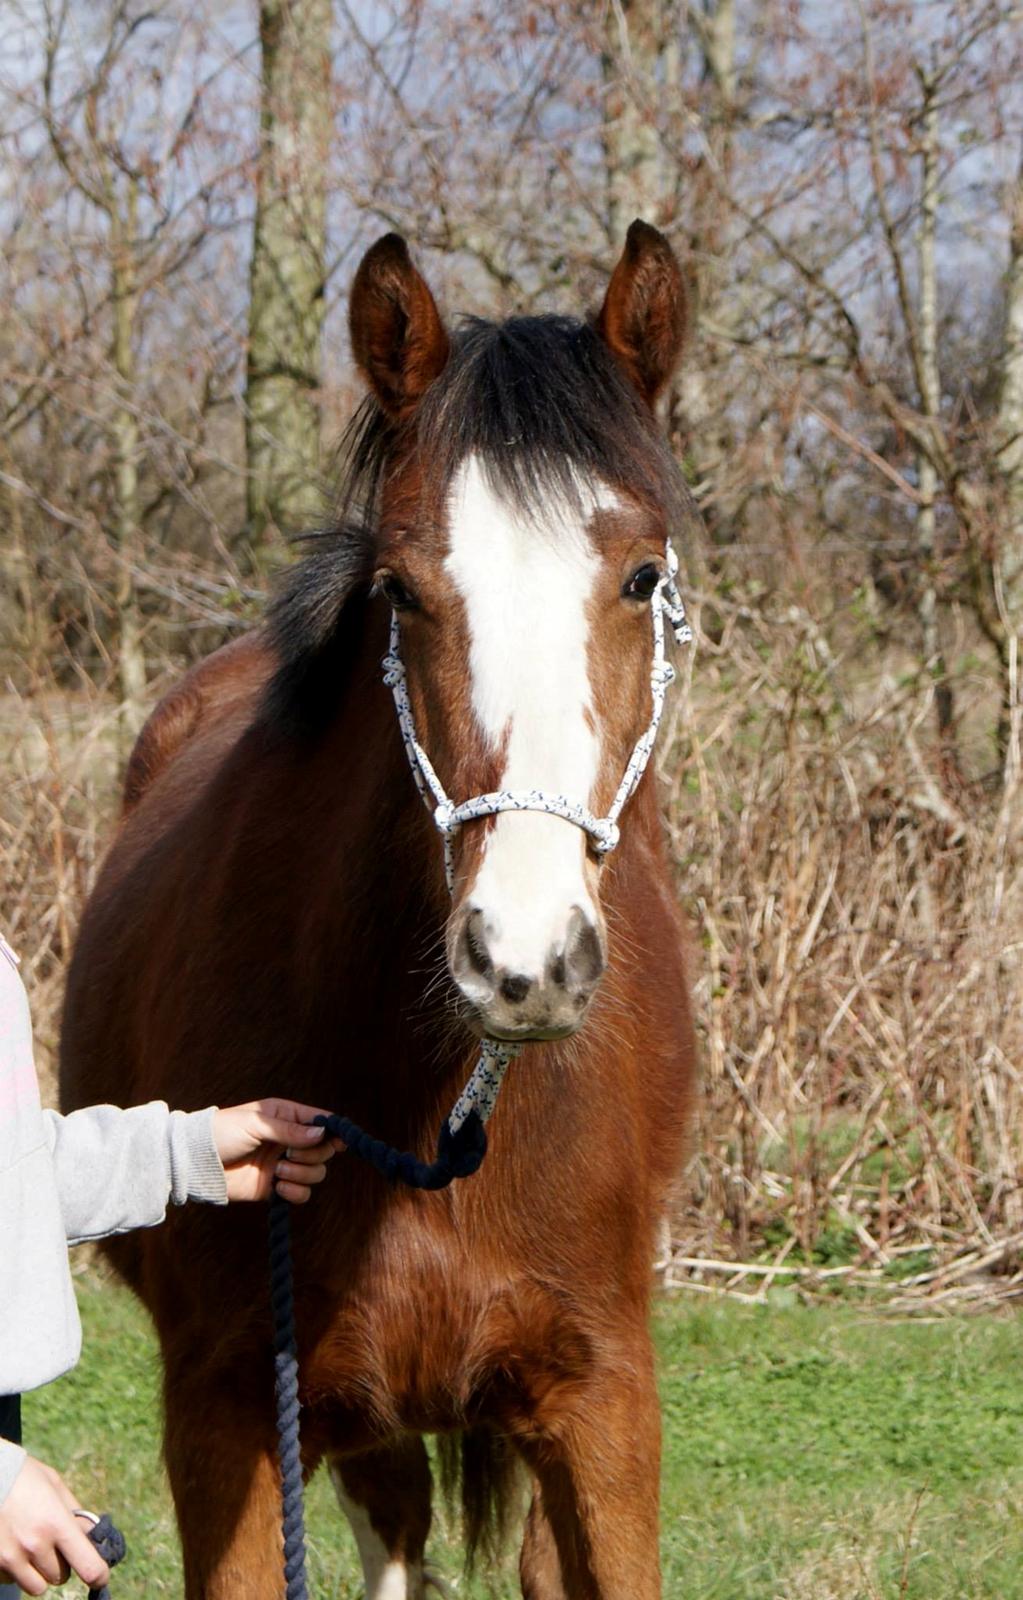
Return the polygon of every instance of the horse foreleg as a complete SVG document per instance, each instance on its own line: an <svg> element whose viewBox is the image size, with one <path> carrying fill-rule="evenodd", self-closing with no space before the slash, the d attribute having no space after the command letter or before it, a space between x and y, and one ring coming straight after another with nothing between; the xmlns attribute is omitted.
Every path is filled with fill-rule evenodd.
<svg viewBox="0 0 1023 1600"><path fill-rule="evenodd" d="M181 1537L186 1600L283 1600L284 1586L279 1473L272 1427L253 1421L254 1407L233 1400L230 1379L222 1375L214 1385L168 1383L164 1451Z"/></svg>
<svg viewBox="0 0 1023 1600"><path fill-rule="evenodd" d="M425 1549L431 1521L431 1476L425 1447L421 1438L413 1437L354 1456L334 1456L329 1467L338 1500L353 1529L363 1569L366 1600L424 1600L428 1584L439 1589L425 1567Z"/></svg>
<svg viewBox="0 0 1023 1600"><path fill-rule="evenodd" d="M522 1449L540 1485L541 1502L534 1501L523 1556L523 1593L527 1600L630 1600L660 1600L659 1519L660 1421L650 1351L630 1346L620 1364L573 1394L571 1401L536 1419L540 1429L522 1441ZM562 1588L554 1587L555 1550Z"/></svg>

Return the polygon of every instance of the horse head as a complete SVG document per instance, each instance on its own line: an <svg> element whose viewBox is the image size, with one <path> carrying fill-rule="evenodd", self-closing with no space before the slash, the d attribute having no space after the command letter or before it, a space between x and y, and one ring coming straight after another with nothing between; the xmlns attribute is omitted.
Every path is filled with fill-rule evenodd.
<svg viewBox="0 0 1023 1600"><path fill-rule="evenodd" d="M379 239L360 264L349 303L353 350L388 427L388 447L379 485L372 585L393 618L389 669L398 697L407 754L448 841L451 904L446 957L467 1018L481 1032L512 1040L559 1038L575 1031L584 1019L607 963L608 935L601 895L604 857L615 834L606 820L651 718L652 678L659 632L650 622L671 581L669 537L685 493L652 411L680 356L686 303L679 266L664 236L636 221L595 318L516 317L498 325L470 320L449 334L429 288L396 234Z"/></svg>

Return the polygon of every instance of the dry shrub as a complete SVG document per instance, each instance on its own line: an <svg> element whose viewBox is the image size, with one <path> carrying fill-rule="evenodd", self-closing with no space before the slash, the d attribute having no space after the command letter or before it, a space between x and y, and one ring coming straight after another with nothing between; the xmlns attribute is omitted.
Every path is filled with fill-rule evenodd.
<svg viewBox="0 0 1023 1600"><path fill-rule="evenodd" d="M1023 1229L1019 1176L1023 1151L1023 839L1021 835L1018 696L1004 770L970 781L931 745L933 682L916 667L895 677L896 653L880 654L865 632L833 618L828 635L846 633L840 652L810 615L791 605L748 607L713 599L721 624L689 665L672 748L661 756L671 787L670 820L681 885L703 936L704 960L696 962L697 1013L704 1038L702 1094L690 1180L679 1206L676 1274L696 1258L832 1265L836 1273L867 1265L897 1275L899 1258L925 1249L937 1253L916 1276L947 1286L937 1267L950 1255L963 1256L971 1278L983 1267L1014 1267ZM959 685L961 730L993 722L989 684L980 675Z"/></svg>
<svg viewBox="0 0 1023 1600"><path fill-rule="evenodd" d="M0 762L4 774L0 807L0 927L22 958L22 972L31 1000L38 1066L46 1097L52 1101L63 976L82 905L94 876L114 811L120 723L117 703L85 681L73 692L35 674L31 692L0 695Z"/></svg>

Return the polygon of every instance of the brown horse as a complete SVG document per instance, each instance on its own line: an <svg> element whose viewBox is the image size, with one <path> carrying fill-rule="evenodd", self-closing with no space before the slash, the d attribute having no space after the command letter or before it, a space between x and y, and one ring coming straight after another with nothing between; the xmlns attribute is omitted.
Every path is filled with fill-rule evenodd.
<svg viewBox="0 0 1023 1600"><path fill-rule="evenodd" d="M451 797L531 787L569 796L602 817L651 710L651 597L664 576L666 540L687 502L651 409L680 352L684 299L678 266L664 238L636 222L597 317L469 321L450 336L401 239L384 237L364 257L350 296L353 351L373 391L350 429L340 516L288 578L264 626L200 664L155 711L132 756L120 829L84 916L68 983L61 1068L64 1106L161 1098L186 1108L280 1093L340 1109L377 1136L426 1157L473 1063L479 1034L533 1041L510 1068L480 1173L436 1195L394 1188L349 1154L293 1226L305 1462L310 1473L325 1458L359 1544L369 1600L422 1600L431 1490L424 1433L459 1440L469 1545L489 1536L523 1463L533 1484L520 1565L527 1600L654 1600L658 1595L659 1422L648 1321L653 1236L680 1154L694 1054L679 921L650 774L623 810L620 847L604 859L565 817L522 810L467 823L454 839L452 899L445 885L440 839L415 789L380 662L396 614L417 734ZM269 1600L283 1593L264 1224L257 1208L184 1208L155 1231L113 1242L109 1255L154 1316L165 1361L165 1450L191 1600Z"/></svg>

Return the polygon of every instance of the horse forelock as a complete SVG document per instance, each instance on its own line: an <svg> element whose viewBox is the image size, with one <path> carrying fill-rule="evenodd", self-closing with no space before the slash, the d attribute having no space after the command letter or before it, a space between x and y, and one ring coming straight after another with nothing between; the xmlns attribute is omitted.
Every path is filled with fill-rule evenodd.
<svg viewBox="0 0 1023 1600"><path fill-rule="evenodd" d="M546 523L552 495L583 510L591 484L610 484L660 508L671 523L686 513L688 497L677 466L648 409L640 401L600 336L587 324L565 316L514 317L500 324L467 317L454 337L448 366L426 394L416 420L416 446L431 485L442 494L468 457L480 460L494 489L522 515Z"/></svg>

